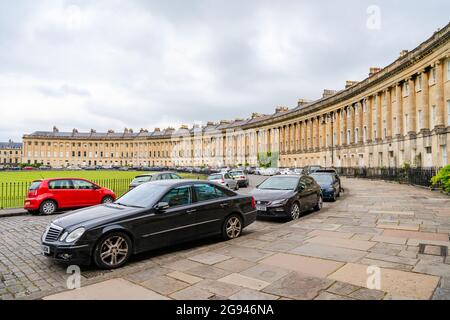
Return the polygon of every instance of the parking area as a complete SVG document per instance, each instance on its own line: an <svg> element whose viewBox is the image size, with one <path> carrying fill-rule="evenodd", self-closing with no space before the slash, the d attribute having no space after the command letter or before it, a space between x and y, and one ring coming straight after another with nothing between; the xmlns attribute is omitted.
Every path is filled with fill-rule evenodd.
<svg viewBox="0 0 450 320"><path fill-rule="evenodd" d="M156 251L137 256L125 267L112 271L101 271L94 268L82 268L81 290L67 291L66 283L68 276L65 266L52 263L40 254L40 236L52 217L21 216L0 218L0 299L29 298L103 298L197 299L450 299L450 260L448 256L450 225L450 199L439 193L416 187L385 182L355 179L342 179L346 192L336 203L327 202L320 212L311 213L293 222L267 220L259 220L246 229L242 237L226 242L214 238ZM239 190L246 194L266 177L252 176L250 188ZM371 282L377 289L367 289L371 274L380 277Z"/></svg>

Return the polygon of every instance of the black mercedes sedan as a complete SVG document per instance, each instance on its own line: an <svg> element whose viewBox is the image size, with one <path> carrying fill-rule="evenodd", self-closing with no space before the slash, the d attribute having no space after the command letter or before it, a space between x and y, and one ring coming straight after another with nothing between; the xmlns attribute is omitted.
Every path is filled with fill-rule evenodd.
<svg viewBox="0 0 450 320"><path fill-rule="evenodd" d="M96 206L76 211L58 218L48 226L42 237L42 251L45 256L61 262L73 264L89 264L93 261L100 268L111 269L120 267L126 263L131 255L150 250L196 239L221 234L226 241L240 236L243 229L256 220L256 205L253 197L238 194L228 189L211 182L195 180L162 180L143 184L130 191L113 203Z"/></svg>
<svg viewBox="0 0 450 320"><path fill-rule="evenodd" d="M314 179L308 176L286 175L282 176L274 176L267 179L254 189L251 193L256 201L257 216L274 217L286 217L293 220L298 219L302 213L313 209L317 211L321 209L323 204L320 186L316 183Z"/></svg>

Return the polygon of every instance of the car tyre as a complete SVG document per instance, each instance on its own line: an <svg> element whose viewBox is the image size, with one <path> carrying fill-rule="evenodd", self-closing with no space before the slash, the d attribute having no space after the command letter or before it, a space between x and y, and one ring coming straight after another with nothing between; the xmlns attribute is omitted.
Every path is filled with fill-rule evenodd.
<svg viewBox="0 0 450 320"><path fill-rule="evenodd" d="M99 268L104 269L114 269L119 268L125 264L129 259L132 253L132 242L129 236L122 232L112 232L102 237L98 242L94 250L93 259L94 257L94 262Z"/></svg>
<svg viewBox="0 0 450 320"><path fill-rule="evenodd" d="M295 220L299 219L300 215L300 207L298 202L294 202L291 206L290 211L290 218L291 220Z"/></svg>
<svg viewBox="0 0 450 320"><path fill-rule="evenodd" d="M237 238L242 234L243 227L243 223L242 219L239 215L235 214L232 214L226 218L224 223L222 227L222 235L224 239L225 240L229 240Z"/></svg>
<svg viewBox="0 0 450 320"><path fill-rule="evenodd" d="M42 215L50 215L54 214L57 210L58 208L56 202L52 200L46 200L42 202L39 208L39 213Z"/></svg>
<svg viewBox="0 0 450 320"><path fill-rule="evenodd" d="M236 189L236 191L239 190L239 183L236 183L235 191Z"/></svg>
<svg viewBox="0 0 450 320"><path fill-rule="evenodd" d="M320 211L322 209L323 205L323 200L321 195L319 195L317 202L317 203L314 208L314 211Z"/></svg>
<svg viewBox="0 0 450 320"><path fill-rule="evenodd" d="M110 203L114 202L114 199L110 196L106 196L102 199L101 203L104 204Z"/></svg>

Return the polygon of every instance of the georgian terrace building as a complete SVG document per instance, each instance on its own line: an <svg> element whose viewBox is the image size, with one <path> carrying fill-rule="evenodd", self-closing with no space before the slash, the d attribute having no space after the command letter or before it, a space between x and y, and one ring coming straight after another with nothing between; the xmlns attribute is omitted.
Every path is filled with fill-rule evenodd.
<svg viewBox="0 0 450 320"><path fill-rule="evenodd" d="M22 143L16 143L10 140L7 142L0 142L0 166L11 166L20 164L22 159Z"/></svg>
<svg viewBox="0 0 450 320"><path fill-rule="evenodd" d="M111 130L106 133L98 133L93 130L88 133L80 133L75 129L71 132L59 132L57 128L50 132L37 132L24 136L24 162L49 164L53 166L86 165L213 166L244 164L257 165L259 161L268 157L281 166L301 166L312 164L341 167L399 167L406 163L424 167L448 165L450 137L450 23L412 51L402 51L398 59L385 68L370 68L369 77L360 82L347 81L345 89L340 91L325 90L322 98L312 102L301 99L295 108L277 107L275 114L265 115L254 113L249 119L238 119L231 121L209 122L204 126L189 127L185 125L178 129L169 128L162 130L156 129L152 132L142 129L137 133L128 128L119 134Z"/></svg>

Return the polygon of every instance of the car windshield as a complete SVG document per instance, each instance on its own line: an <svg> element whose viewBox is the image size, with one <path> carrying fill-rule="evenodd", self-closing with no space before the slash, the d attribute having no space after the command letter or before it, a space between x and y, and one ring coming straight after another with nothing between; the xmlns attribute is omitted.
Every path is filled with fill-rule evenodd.
<svg viewBox="0 0 450 320"><path fill-rule="evenodd" d="M261 184L259 185L258 189L267 190L295 190L298 184L299 180L299 178L295 177L273 177L266 180Z"/></svg>
<svg viewBox="0 0 450 320"><path fill-rule="evenodd" d="M159 185L152 183L143 184L133 189L124 195L115 202L115 204L132 207L146 208L151 206L155 204L158 199L160 199L163 194L168 188L165 186Z"/></svg>
<svg viewBox="0 0 450 320"><path fill-rule="evenodd" d="M222 175L220 174L216 174L214 175L210 175L208 178L208 180L218 180L222 179Z"/></svg>
<svg viewBox="0 0 450 320"><path fill-rule="evenodd" d="M311 177L315 179L317 183L322 184L331 184L333 180L332 176L327 174L312 174Z"/></svg>
<svg viewBox="0 0 450 320"><path fill-rule="evenodd" d="M132 184L135 184L149 182L151 180L152 176L139 176L134 179L133 178Z"/></svg>
<svg viewBox="0 0 450 320"><path fill-rule="evenodd" d="M235 176L241 175L244 175L243 171L234 171L229 173L232 175Z"/></svg>

